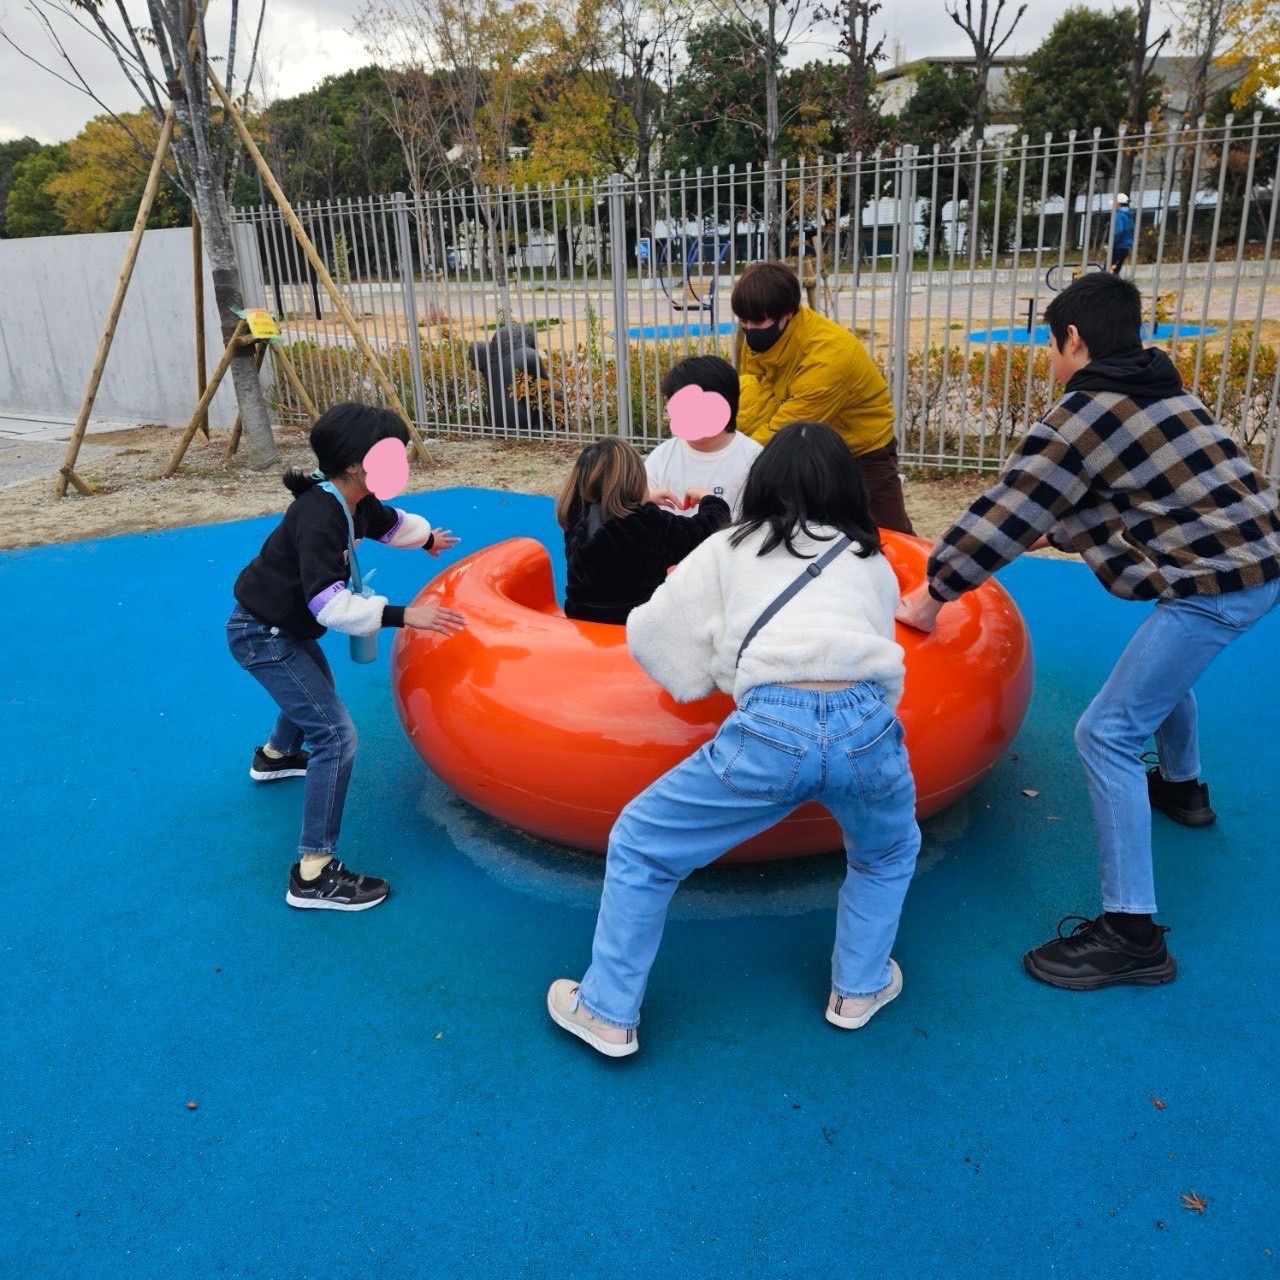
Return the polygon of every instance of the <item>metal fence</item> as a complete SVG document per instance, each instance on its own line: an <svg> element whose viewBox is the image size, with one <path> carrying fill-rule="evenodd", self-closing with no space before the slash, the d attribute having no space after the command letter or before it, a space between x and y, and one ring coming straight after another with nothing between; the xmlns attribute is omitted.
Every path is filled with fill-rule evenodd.
<svg viewBox="0 0 1280 1280"><path fill-rule="evenodd" d="M765 258L787 259L799 272L809 304L857 333L881 367L893 393L903 462L934 467L995 468L1024 428L1054 399L1042 307L1077 273L1108 268L1118 191L1126 191L1136 220L1134 249L1123 269L1143 290L1148 340L1168 346L1186 381L1273 476L1280 403L1280 298L1273 263L1280 184L1280 129L1254 119L1102 139L1097 132L1060 139L999 138L977 150L912 148L787 166L666 173L643 185L625 179L437 192L417 201L402 195L297 207L298 214L421 428L429 435L585 441L608 431L653 444L664 434L658 386L665 370L688 353L716 351L734 358L731 285L746 263ZM278 315L302 377L320 408L344 398L379 399L369 372L274 207L236 210L241 245L257 246L246 287ZM282 387L281 412L302 416Z"/></svg>

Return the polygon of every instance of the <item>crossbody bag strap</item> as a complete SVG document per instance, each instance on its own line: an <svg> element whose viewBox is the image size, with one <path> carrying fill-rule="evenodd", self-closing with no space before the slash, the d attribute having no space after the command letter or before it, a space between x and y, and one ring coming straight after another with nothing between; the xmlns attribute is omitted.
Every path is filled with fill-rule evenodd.
<svg viewBox="0 0 1280 1280"><path fill-rule="evenodd" d="M760 615L748 631L739 648L735 665L740 664L743 653L759 631L797 594L814 579L850 545L852 540L845 534L819 558L808 564L803 572L781 593L771 603Z"/></svg>
<svg viewBox="0 0 1280 1280"><path fill-rule="evenodd" d="M323 481L318 485L337 500L346 519L349 539L349 552L350 586L353 592L358 595L363 593L363 583L356 553L356 542L352 514L343 496L331 482Z"/></svg>

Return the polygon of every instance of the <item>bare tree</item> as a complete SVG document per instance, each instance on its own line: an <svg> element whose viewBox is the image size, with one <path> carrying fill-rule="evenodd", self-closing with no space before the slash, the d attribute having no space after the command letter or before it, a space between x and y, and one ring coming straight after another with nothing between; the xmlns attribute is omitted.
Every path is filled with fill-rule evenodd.
<svg viewBox="0 0 1280 1280"><path fill-rule="evenodd" d="M963 0L963 16L961 16L961 0L950 0L944 8L948 15L970 40L974 55L974 84L972 144L974 156L969 195L969 235L971 244L978 228L982 146L989 101L988 82L991 69L997 56L1007 43L1028 7L1026 1L1020 5L1001 35L999 27L1006 0L978 0L976 17L974 0Z"/></svg>
<svg viewBox="0 0 1280 1280"><path fill-rule="evenodd" d="M1153 0L1136 0L1136 17L1133 46L1131 54L1129 92L1123 119L1131 129L1139 129L1145 122L1145 110L1148 88L1155 62L1165 45L1172 37L1172 29L1168 28L1154 40L1149 41L1149 28ZM1131 184L1135 153L1127 148L1122 155L1117 189L1126 192Z"/></svg>
<svg viewBox="0 0 1280 1280"><path fill-rule="evenodd" d="M763 214L766 227L775 232L785 209L785 193L778 190L780 184L778 145L781 133L779 101L779 70L788 43L805 35L810 27L810 15L806 15L803 8L805 0L723 0L722 12L747 47L753 49L763 64L765 80L766 117L764 122L765 170L763 186Z"/></svg>
<svg viewBox="0 0 1280 1280"><path fill-rule="evenodd" d="M1181 122L1194 128L1206 111L1209 95L1211 71L1220 53L1233 0L1173 0L1169 5L1179 26L1179 34L1192 59L1190 82ZM1179 231L1185 231L1188 222L1194 215L1194 144L1179 151Z"/></svg>
<svg viewBox="0 0 1280 1280"><path fill-rule="evenodd" d="M110 7L102 0L32 0L31 8L38 14L55 49L57 66L48 66L23 48L18 51L91 99L113 116L80 71L54 26L53 18L70 23L109 49L124 75L160 126L171 110L178 121L171 144L176 180L198 213L211 272L224 342L229 342L238 322L233 310L243 305L231 223L230 190L240 156L239 143L228 119L213 110L206 70L210 59L203 7L192 0L147 0L148 26L139 23L122 0ZM229 368L241 416L249 466L263 470L279 463L269 416L252 352L246 348L234 355ZM229 36L224 61L229 92L236 69L240 0L229 0ZM252 85L266 0L262 0L243 92Z"/></svg>

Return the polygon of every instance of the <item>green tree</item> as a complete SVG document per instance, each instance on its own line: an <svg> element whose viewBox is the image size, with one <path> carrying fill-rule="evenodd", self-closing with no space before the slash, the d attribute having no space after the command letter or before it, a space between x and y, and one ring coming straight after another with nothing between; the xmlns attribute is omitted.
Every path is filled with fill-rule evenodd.
<svg viewBox="0 0 1280 1280"><path fill-rule="evenodd" d="M668 106L670 129L664 168L689 170L734 164L740 169L748 163L759 166L766 158L763 124L765 113L764 68L760 51L766 36L759 28L746 42L733 24L713 21L691 32L687 42L687 66L674 84Z"/></svg>
<svg viewBox="0 0 1280 1280"><path fill-rule="evenodd" d="M49 183L61 173L65 165L65 148L58 146L40 150L15 166L5 208L6 235L14 238L64 234L66 228L53 196L47 189Z"/></svg>
<svg viewBox="0 0 1280 1280"><path fill-rule="evenodd" d="M0 144L0 238L5 238L5 208L8 196L13 183L14 171L18 164L45 149L38 141L30 137L25 137Z"/></svg>
<svg viewBox="0 0 1280 1280"><path fill-rule="evenodd" d="M1013 78L1013 98L1021 114L1023 130L1036 142L1046 133L1061 139L1071 128L1086 136L1097 126L1105 136L1114 136L1124 116L1127 104L1129 59L1135 38L1133 11L1121 10L1109 14L1078 6L1069 8L1055 24L1043 43L1028 57L1024 69Z"/></svg>

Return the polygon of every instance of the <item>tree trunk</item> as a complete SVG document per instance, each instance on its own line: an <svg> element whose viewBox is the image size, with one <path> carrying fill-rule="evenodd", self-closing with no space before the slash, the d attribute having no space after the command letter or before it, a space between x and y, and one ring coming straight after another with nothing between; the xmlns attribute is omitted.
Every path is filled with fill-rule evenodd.
<svg viewBox="0 0 1280 1280"><path fill-rule="evenodd" d="M210 182L197 186L198 212L203 229L205 249L210 262L214 292L224 344L229 341L239 322L231 307L242 308L244 304L226 199L218 185ZM229 370L241 418L248 462L251 469L264 471L280 462L252 348L245 346L232 360Z"/></svg>
<svg viewBox="0 0 1280 1280"><path fill-rule="evenodd" d="M979 59L977 67L974 106L974 115L971 144L974 150L973 165L969 182L968 241L965 247L970 254L980 251L981 247L977 242L980 223L980 188L982 151L987 105L987 88L989 69L985 61Z"/></svg>
<svg viewBox="0 0 1280 1280"><path fill-rule="evenodd" d="M766 237L781 245L781 256L785 256L785 191L781 192L776 216L779 234L775 237L775 216L772 210L775 192L781 188L778 161L779 114L778 93L776 24L778 4L771 1L768 8L768 26L766 34L766 64L765 68L766 86L766 146L764 190ZM772 256L766 243L766 258Z"/></svg>

